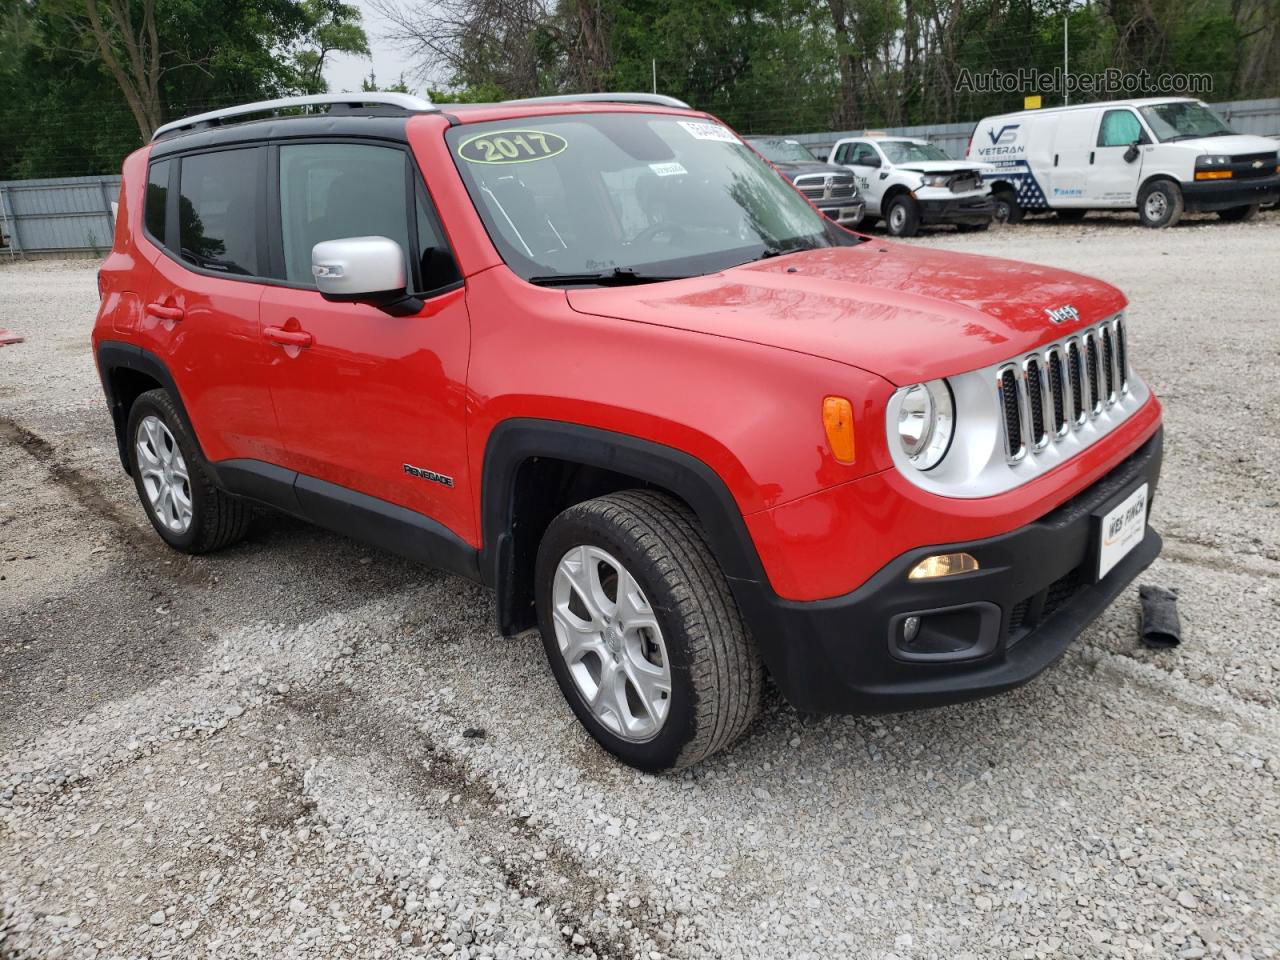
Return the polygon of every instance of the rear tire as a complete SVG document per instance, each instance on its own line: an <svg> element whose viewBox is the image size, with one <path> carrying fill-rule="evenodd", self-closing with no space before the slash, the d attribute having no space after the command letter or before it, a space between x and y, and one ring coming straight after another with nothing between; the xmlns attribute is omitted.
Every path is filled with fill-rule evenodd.
<svg viewBox="0 0 1280 960"><path fill-rule="evenodd" d="M994 218L995 222L1007 224L1015 224L1023 220L1024 212L1018 204L1015 192L1007 187L993 192L992 196L994 207Z"/></svg>
<svg viewBox="0 0 1280 960"><path fill-rule="evenodd" d="M1239 207L1230 208L1218 211L1218 215L1223 221L1230 222L1246 222L1254 219L1257 215L1260 209L1260 204L1253 204Z"/></svg>
<svg viewBox="0 0 1280 960"><path fill-rule="evenodd" d="M245 501L227 494L214 483L213 476L182 416L167 391L160 388L140 394L130 409L126 437L129 466L139 498L156 532L174 549L196 555L219 549L241 540L248 530L253 510Z"/></svg>
<svg viewBox="0 0 1280 960"><path fill-rule="evenodd" d="M1182 192L1176 184L1166 180L1158 180L1144 186L1140 192L1138 200L1138 211L1140 219L1144 226L1155 229L1161 229L1175 226L1181 218L1184 209Z"/></svg>
<svg viewBox="0 0 1280 960"><path fill-rule="evenodd" d="M887 209L885 220L887 231L891 236L907 238L915 236L919 232L920 224L920 214L918 205L914 199L904 194L896 197L891 201Z"/></svg>
<svg viewBox="0 0 1280 960"><path fill-rule="evenodd" d="M571 709L594 739L626 764L651 772L692 765L739 739L759 711L764 670L723 574L692 512L680 501L652 491L631 490L572 505L553 520L539 545L535 578L537 615L550 667Z"/></svg>

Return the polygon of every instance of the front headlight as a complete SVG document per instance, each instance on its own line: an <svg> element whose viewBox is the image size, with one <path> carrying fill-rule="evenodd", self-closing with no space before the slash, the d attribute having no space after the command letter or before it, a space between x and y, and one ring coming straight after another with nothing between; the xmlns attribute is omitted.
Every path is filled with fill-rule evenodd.
<svg viewBox="0 0 1280 960"><path fill-rule="evenodd" d="M1202 155L1197 158L1196 165L1201 167L1218 166L1229 164L1232 160L1231 156L1221 155Z"/></svg>
<svg viewBox="0 0 1280 960"><path fill-rule="evenodd" d="M927 174L922 177L923 181L922 186L933 187L947 187L950 175Z"/></svg>
<svg viewBox="0 0 1280 960"><path fill-rule="evenodd" d="M899 408L897 427L899 441L905 454L917 469L928 470L937 465L947 453L954 433L955 424L954 405L951 389L945 380L935 380L908 388Z"/></svg>

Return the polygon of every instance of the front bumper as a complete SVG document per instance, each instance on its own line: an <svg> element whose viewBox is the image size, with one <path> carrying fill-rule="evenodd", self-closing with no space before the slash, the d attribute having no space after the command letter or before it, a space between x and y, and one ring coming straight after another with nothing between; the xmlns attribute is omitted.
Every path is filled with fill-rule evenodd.
<svg viewBox="0 0 1280 960"><path fill-rule="evenodd" d="M994 204L989 194L973 195L934 199L917 192L917 199L920 209L922 223L927 225L946 224L978 225L989 223L994 215Z"/></svg>
<svg viewBox="0 0 1280 960"><path fill-rule="evenodd" d="M1185 209L1191 212L1213 211L1257 204L1269 204L1280 198L1280 175L1221 181L1196 181L1181 184Z"/></svg>
<svg viewBox="0 0 1280 960"><path fill-rule="evenodd" d="M863 220L865 213L865 202L860 196L839 201L819 202L817 205L822 214L842 226L853 227L858 226Z"/></svg>
<svg viewBox="0 0 1280 960"><path fill-rule="evenodd" d="M796 708L816 712L890 712L962 702L1002 692L1023 684L1057 661L1069 645L1161 551L1162 539L1148 526L1143 541L1101 580L1093 583L1098 519L1144 482L1149 485L1148 510L1156 489L1162 457L1162 432L1156 432L1145 444L1091 486L1040 519L1003 535L971 542L924 547L904 553L851 594L823 601L801 602L782 600L766 590L737 592L778 687ZM956 632L972 631L975 646L956 658L910 659L897 639L905 616L933 612ZM908 581L907 572L927 555L965 550L981 563L977 572L929 581Z"/></svg>

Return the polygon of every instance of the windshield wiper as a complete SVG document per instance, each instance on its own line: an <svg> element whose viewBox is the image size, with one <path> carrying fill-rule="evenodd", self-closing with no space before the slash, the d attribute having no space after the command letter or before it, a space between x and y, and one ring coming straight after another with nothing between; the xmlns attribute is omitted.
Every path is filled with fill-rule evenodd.
<svg viewBox="0 0 1280 960"><path fill-rule="evenodd" d="M758 256L743 262L749 263L777 257L821 248L826 245L812 244L794 245L788 247L776 246L766 246Z"/></svg>
<svg viewBox="0 0 1280 960"><path fill-rule="evenodd" d="M586 284L596 284L604 286L620 286L668 281L688 278L684 275L667 276L642 274L632 269L619 267L609 272L570 274L558 274L529 277L527 281L535 285L550 286Z"/></svg>

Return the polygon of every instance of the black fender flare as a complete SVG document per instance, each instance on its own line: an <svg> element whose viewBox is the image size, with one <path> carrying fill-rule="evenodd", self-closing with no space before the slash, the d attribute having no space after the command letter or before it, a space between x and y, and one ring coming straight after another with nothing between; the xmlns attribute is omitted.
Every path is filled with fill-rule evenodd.
<svg viewBox="0 0 1280 960"><path fill-rule="evenodd" d="M128 474L127 436L128 411L124 406L123 400L116 395L113 382L115 373L123 368L144 374L159 383L170 395L184 420L189 433L204 457L200 442L175 381L163 360L157 355L139 346L119 341L103 340L96 347L95 358L115 430L119 456L124 469Z"/></svg>
<svg viewBox="0 0 1280 960"><path fill-rule="evenodd" d="M720 476L703 461L675 448L617 432L556 421L520 418L503 421L488 435L483 462L481 488L481 520L483 543L480 564L482 581L497 590L499 627L505 635L516 632L510 628L520 619L516 607L523 586L516 577L515 534L518 507L516 483L521 465L534 458L546 457L617 472L663 489L683 499L695 513L740 604L745 593L755 595L768 581L740 509Z"/></svg>

